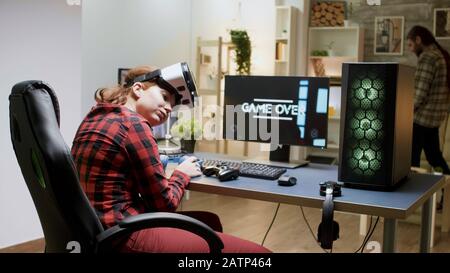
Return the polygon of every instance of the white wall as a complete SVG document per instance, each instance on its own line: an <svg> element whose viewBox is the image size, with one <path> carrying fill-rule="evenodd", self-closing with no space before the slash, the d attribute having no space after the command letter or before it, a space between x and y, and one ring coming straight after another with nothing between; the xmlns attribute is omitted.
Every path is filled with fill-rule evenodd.
<svg viewBox="0 0 450 273"><path fill-rule="evenodd" d="M275 50L274 44L275 34L275 0L192 0L192 43L191 52L193 68L195 72L196 49L197 37L199 37L203 40L217 40L220 35L224 42L230 42L231 38L229 32L232 29L246 30L250 38L252 46L252 54L251 59L252 63L251 72L252 75L273 75ZM243 142L233 141L228 141L229 148L228 149L229 153L242 155L243 147ZM249 148L249 154L253 155L260 154L260 144L250 143ZM215 96L203 96L203 105L210 104L216 104L216 100ZM215 149L215 145L211 143L202 143L201 148L207 150ZM211 55L218 51L212 50ZM231 59L232 69L234 61ZM230 71L231 75L235 72Z"/></svg>
<svg viewBox="0 0 450 273"><path fill-rule="evenodd" d="M24 80L37 79L46 81L55 89L61 106L61 129L66 142L70 145L80 121L81 111L81 8L77 6L68 6L65 1L59 0L0 0L0 73L1 77L0 88L2 95L0 121L0 160L1 164L0 195L0 248L38 238L43 237L39 220L29 193L18 166L12 147L9 130L9 105L8 96L14 84Z"/></svg>
<svg viewBox="0 0 450 273"><path fill-rule="evenodd" d="M41 237L42 233L35 209L22 177L13 152L9 134L8 102L7 97L14 83L28 79L43 79L54 87L58 95L62 110L62 133L69 146L81 119L94 103L93 93L97 88L117 83L117 68L148 64L162 67L179 61L188 61L193 71L195 67L195 47L196 37L200 36L206 39L215 39L220 35L229 42L229 34L227 30L237 28L247 30L252 40L252 74L272 75L274 66L275 0L136 0L132 1L112 0L83 1L82 6L68 6L64 0L40 0L38 5L34 0L0 0L0 34L2 38L0 54L0 74L2 78L0 87L3 92L0 139L2 178L0 184L0 248L6 246ZM289 2L301 8L304 1L299 0L299 5L295 0Z"/></svg>
<svg viewBox="0 0 450 273"><path fill-rule="evenodd" d="M309 0L303 0L199 0L192 0L192 34L191 61L195 66L196 50L196 38L200 36L202 40L211 40L216 39L220 36L228 43L231 39L229 33L229 29L240 29L247 30L252 44L252 62L251 75L273 75L274 71L275 43L275 5L291 5L297 8L296 45L296 75L305 75L306 67L306 52ZM242 154L243 148L243 142L229 141L228 143L230 152L237 151ZM260 153L260 144L250 143L249 148L249 155L253 156L255 155L262 156L268 153ZM293 147L293 159L299 158L301 152L299 147ZM215 99L211 97L204 98L204 102L214 103Z"/></svg>
<svg viewBox="0 0 450 273"><path fill-rule="evenodd" d="M274 44L275 32L275 0L192 0L192 57L191 62L195 65L196 43L196 38L200 36L203 40L216 39L220 36L227 42L231 41L229 29L239 29L246 30L250 38L252 45L252 74L257 75L273 75L275 50Z"/></svg>
<svg viewBox="0 0 450 273"><path fill-rule="evenodd" d="M132 1L118 0L97 0L95 1L83 1L82 18L83 37L82 42L83 58L82 73L83 79L82 112L84 116L94 103L93 94L96 88L114 85L117 81L117 68L122 67L131 67L139 65L153 65L161 67L182 61L190 61L191 24L191 1L181 0L136 0Z"/></svg>

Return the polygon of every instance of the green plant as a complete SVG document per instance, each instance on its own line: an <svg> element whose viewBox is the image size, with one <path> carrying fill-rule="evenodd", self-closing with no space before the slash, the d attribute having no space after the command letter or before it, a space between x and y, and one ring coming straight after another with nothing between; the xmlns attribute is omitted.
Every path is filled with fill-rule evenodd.
<svg viewBox="0 0 450 273"><path fill-rule="evenodd" d="M235 59L237 66L236 72L240 75L250 75L251 65L251 42L249 36L245 30L230 30L231 40L234 45L235 45L236 59Z"/></svg>
<svg viewBox="0 0 450 273"><path fill-rule="evenodd" d="M311 56L328 56L328 52L325 50L314 50L311 52Z"/></svg>
<svg viewBox="0 0 450 273"><path fill-rule="evenodd" d="M200 122L194 119L186 119L182 120L178 120L171 128L170 131L172 136L178 139L191 140L200 138L202 134L202 128Z"/></svg>
<svg viewBox="0 0 450 273"><path fill-rule="evenodd" d="M327 50L332 50L333 48L333 46L335 42L333 41L329 42L331 43L326 44L326 47L329 49Z"/></svg>

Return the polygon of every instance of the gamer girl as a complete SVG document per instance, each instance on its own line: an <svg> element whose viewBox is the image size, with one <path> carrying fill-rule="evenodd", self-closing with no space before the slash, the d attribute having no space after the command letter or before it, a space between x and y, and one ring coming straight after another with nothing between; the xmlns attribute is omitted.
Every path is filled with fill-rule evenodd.
<svg viewBox="0 0 450 273"><path fill-rule="evenodd" d="M195 95L195 84L186 63L180 63L161 69L149 66L140 66L129 70L124 84L113 87L98 89L95 96L98 105L93 106L78 128L71 151L78 171L82 187L105 228L111 227L128 216L149 212L175 212L192 177L201 175L199 165L195 163L195 157L189 157L176 167L170 178L166 178L156 142L152 133L152 127L164 123L175 105L180 104L191 106ZM152 228L135 232L126 240L116 247L119 252L170 252L174 253L185 252L208 252L209 248L206 242L195 234L180 229L168 228ZM255 243L222 233L222 225L217 215L209 212L191 211L182 213L205 223L215 230L224 243L223 252L270 252L267 249Z"/></svg>

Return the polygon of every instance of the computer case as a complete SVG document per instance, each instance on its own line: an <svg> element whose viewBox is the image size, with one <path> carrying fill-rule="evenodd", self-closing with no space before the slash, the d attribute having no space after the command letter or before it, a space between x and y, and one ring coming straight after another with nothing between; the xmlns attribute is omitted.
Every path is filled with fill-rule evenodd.
<svg viewBox="0 0 450 273"><path fill-rule="evenodd" d="M342 67L341 123L340 128L340 142L338 180L344 182L346 186L379 190L391 190L403 179L410 173L413 115L414 77L414 68L396 63L344 63Z"/></svg>

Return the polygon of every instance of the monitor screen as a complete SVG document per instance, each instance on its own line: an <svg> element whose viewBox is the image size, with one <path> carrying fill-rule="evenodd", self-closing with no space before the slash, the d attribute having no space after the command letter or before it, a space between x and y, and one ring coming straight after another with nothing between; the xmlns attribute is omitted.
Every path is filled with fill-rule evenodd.
<svg viewBox="0 0 450 273"><path fill-rule="evenodd" d="M259 142L288 145L312 146L326 149L327 141L329 86L329 78L321 77L275 76L225 76L223 132L223 137L227 139Z"/></svg>

